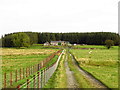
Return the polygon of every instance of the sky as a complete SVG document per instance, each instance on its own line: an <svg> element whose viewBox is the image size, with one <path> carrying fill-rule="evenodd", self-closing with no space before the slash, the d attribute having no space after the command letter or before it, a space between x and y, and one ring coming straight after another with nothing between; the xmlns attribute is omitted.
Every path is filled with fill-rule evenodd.
<svg viewBox="0 0 120 90"><path fill-rule="evenodd" d="M118 1L120 0L0 0L0 35L8 34L8 33L29 31L36 32L114 32L118 33Z"/></svg>

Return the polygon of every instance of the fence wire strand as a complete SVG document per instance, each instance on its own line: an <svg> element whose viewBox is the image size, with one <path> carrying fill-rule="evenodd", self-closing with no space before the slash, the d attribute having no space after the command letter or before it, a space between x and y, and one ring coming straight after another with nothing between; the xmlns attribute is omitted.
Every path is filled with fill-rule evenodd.
<svg viewBox="0 0 120 90"><path fill-rule="evenodd" d="M59 61L64 51L64 49L61 54L59 56L56 62L52 65L48 67L43 70L39 71L40 72L35 75L29 80L27 81L29 82L27 82L17 88L23 89L21 88L25 89L23 88L43 88L48 81L51 77L57 68L58 66ZM38 74L39 74L39 75L38 76Z"/></svg>

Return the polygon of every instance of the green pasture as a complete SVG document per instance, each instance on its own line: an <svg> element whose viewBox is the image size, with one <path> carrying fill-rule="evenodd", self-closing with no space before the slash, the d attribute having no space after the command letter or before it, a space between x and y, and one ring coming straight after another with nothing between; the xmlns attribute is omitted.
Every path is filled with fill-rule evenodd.
<svg viewBox="0 0 120 90"><path fill-rule="evenodd" d="M109 49L83 49L85 50L81 49L72 49L70 50L73 54L79 63L80 66L84 69L89 72L98 79L108 86L108 87L113 88L118 88L118 48L119 47L115 46L114 47L108 50ZM101 46L95 46L96 47L103 47ZM90 46L93 48L94 46Z"/></svg>
<svg viewBox="0 0 120 90"><path fill-rule="evenodd" d="M2 57L2 64L5 66L2 66L2 71L4 72L8 72L13 71L20 68L24 68L30 66L32 66L36 64L40 63L40 61L41 61L48 57L50 55L48 54L43 54L39 55L40 54L36 55L13 55L7 56L9 55L3 56Z"/></svg>
<svg viewBox="0 0 120 90"><path fill-rule="evenodd" d="M2 52L4 53L1 54L2 58L2 77L4 74L4 72L6 72L7 78L7 86L9 86L8 80L9 82L10 78L10 72L12 72L13 76L13 81L15 81L15 70L18 70L19 71L21 67L22 71L24 69L25 71L25 68L33 66L40 63L42 61L53 53L59 50L60 49L56 49L55 47L55 49L47 47L49 48L45 49L47 48L43 48L45 47L41 45L37 45L33 46L35 45L32 46L28 48L18 48L20 49L16 48L2 48ZM14 82L12 87L15 87L20 84L26 81L26 79L27 78L23 79L17 82ZM54 60L49 61L51 62L46 65L49 66L55 62L58 57L57 55L52 59ZM30 78L29 76L28 78Z"/></svg>
<svg viewBox="0 0 120 90"><path fill-rule="evenodd" d="M83 48L90 49L88 48L101 49L108 49L104 46L106 45L76 45L72 47L75 48L79 48L77 49L82 48ZM113 46L109 49L118 49L118 46Z"/></svg>

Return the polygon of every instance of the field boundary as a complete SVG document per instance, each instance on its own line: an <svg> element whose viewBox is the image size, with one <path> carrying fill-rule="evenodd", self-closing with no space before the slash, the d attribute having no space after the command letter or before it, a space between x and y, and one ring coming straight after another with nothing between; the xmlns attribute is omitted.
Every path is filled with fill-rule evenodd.
<svg viewBox="0 0 120 90"><path fill-rule="evenodd" d="M43 70L37 72L37 74L33 75L33 76L31 79L27 79L26 83L25 83L22 85L18 85L17 87L18 89L29 88L43 88L53 74L56 70L58 66L58 64L63 53L64 53L64 49L62 52L55 63L48 67L43 69Z"/></svg>
<svg viewBox="0 0 120 90"><path fill-rule="evenodd" d="M24 68L17 69L13 72L14 71L7 73L3 73L3 82L2 80L3 84L3 87L1 88L9 88L14 86L12 85L22 80L23 79L29 78L30 77L36 73L37 72L46 67L46 66L51 60L51 59L55 57L55 55L59 55L57 54L61 53L62 49L60 50L59 50L48 57L42 61L40 61L40 63L33 65L35 66L31 66Z"/></svg>

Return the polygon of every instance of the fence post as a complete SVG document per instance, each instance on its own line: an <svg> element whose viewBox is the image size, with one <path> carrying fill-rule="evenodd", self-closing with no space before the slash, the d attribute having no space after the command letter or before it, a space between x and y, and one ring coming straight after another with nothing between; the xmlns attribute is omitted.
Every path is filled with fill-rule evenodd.
<svg viewBox="0 0 120 90"><path fill-rule="evenodd" d="M33 74L35 72L34 69L34 65L33 68Z"/></svg>
<svg viewBox="0 0 120 90"><path fill-rule="evenodd" d="M40 74L39 76L40 73L39 72L37 73L38 77L38 88L40 88Z"/></svg>
<svg viewBox="0 0 120 90"><path fill-rule="evenodd" d="M38 72L40 68L39 67L39 63L38 66L38 70L37 70Z"/></svg>
<svg viewBox="0 0 120 90"><path fill-rule="evenodd" d="M35 67L36 72L35 70L36 73L38 71L38 67L36 63L36 69Z"/></svg>
<svg viewBox="0 0 120 90"><path fill-rule="evenodd" d="M28 77L30 74L30 67L28 67Z"/></svg>
<svg viewBox="0 0 120 90"><path fill-rule="evenodd" d="M44 87L44 69L42 72L42 84Z"/></svg>
<svg viewBox="0 0 120 90"><path fill-rule="evenodd" d="M27 67L26 69L26 78L27 76Z"/></svg>
<svg viewBox="0 0 120 90"><path fill-rule="evenodd" d="M12 85L12 72L10 72L10 85Z"/></svg>
<svg viewBox="0 0 120 90"><path fill-rule="evenodd" d="M4 73L4 88L6 88L6 73Z"/></svg>
<svg viewBox="0 0 120 90"><path fill-rule="evenodd" d="M20 69L20 81L21 79L21 67Z"/></svg>
<svg viewBox="0 0 120 90"><path fill-rule="evenodd" d="M17 68L16 70L16 83L17 81Z"/></svg>
<svg viewBox="0 0 120 90"><path fill-rule="evenodd" d="M32 66L32 75L34 72L34 66Z"/></svg>
<svg viewBox="0 0 120 90"><path fill-rule="evenodd" d="M23 69L23 80L24 78L24 67Z"/></svg>
<svg viewBox="0 0 120 90"><path fill-rule="evenodd" d="M29 79L27 79L27 90L29 87Z"/></svg>
<svg viewBox="0 0 120 90"><path fill-rule="evenodd" d="M42 87L42 69L41 71L41 89Z"/></svg>
<svg viewBox="0 0 120 90"><path fill-rule="evenodd" d="M32 74L31 71L31 65L30 68L30 76Z"/></svg>
<svg viewBox="0 0 120 90"><path fill-rule="evenodd" d="M35 79L35 74L33 77L34 81L34 89L36 85L35 84L36 84Z"/></svg>
<svg viewBox="0 0 120 90"><path fill-rule="evenodd" d="M18 85L17 88L17 90L20 90L20 85Z"/></svg>
<svg viewBox="0 0 120 90"><path fill-rule="evenodd" d="M43 68L43 61L41 61L41 68Z"/></svg>
<svg viewBox="0 0 120 90"><path fill-rule="evenodd" d="M44 86L45 84L45 68L44 70Z"/></svg>

